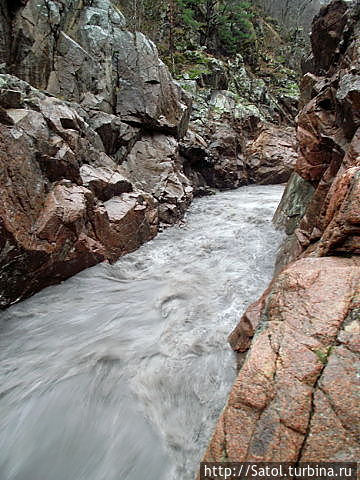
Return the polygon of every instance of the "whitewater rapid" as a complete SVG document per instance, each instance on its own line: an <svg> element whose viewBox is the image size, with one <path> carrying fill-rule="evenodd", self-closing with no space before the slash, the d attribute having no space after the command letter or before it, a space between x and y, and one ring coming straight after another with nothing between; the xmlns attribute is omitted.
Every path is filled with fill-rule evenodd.
<svg viewBox="0 0 360 480"><path fill-rule="evenodd" d="M252 186L195 200L186 215L183 225L170 228L132 254L126 255L113 265L102 264L87 270L12 307L0 315L0 480L193 480L217 419L223 407L235 376L236 361L226 339L245 308L261 294L271 278L280 236L272 227L271 219L283 191L282 186Z"/></svg>

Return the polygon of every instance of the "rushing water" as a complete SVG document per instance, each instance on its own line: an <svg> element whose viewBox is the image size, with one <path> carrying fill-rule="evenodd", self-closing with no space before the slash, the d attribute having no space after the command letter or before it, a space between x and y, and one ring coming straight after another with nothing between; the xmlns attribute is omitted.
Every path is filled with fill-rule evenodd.
<svg viewBox="0 0 360 480"><path fill-rule="evenodd" d="M245 307L259 295L270 280L279 237L272 229L271 218L282 192L281 186L249 187L196 200L188 212L183 226L170 228L137 251L122 258L114 265L98 265L7 310L0 317L0 480L192 480L235 376L235 359L225 339Z"/></svg>

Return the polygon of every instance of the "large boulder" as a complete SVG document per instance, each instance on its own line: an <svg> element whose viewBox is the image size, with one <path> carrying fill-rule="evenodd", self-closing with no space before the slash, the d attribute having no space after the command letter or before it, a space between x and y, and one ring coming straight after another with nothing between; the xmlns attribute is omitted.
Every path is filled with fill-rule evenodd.
<svg viewBox="0 0 360 480"><path fill-rule="evenodd" d="M262 300L248 310L231 338L233 347L240 352L248 351L247 356L233 387L228 401L203 460L212 462L234 461L241 462L356 461L360 453L358 418L359 414L357 366L359 359L358 339L360 331L358 300L360 271L360 259L330 258L311 258L300 260L286 268L272 283Z"/></svg>
<svg viewBox="0 0 360 480"><path fill-rule="evenodd" d="M160 59L155 45L141 33L127 31L125 19L112 0L19 0L12 2L0 0L0 70L14 75L0 75L1 186L3 193L0 209L0 306L5 306L100 261L114 261L120 256L137 248L156 234L160 220L168 225L180 219L192 198L190 182L184 175L177 141L186 133L191 103L189 97L172 78L167 67Z"/></svg>
<svg viewBox="0 0 360 480"><path fill-rule="evenodd" d="M70 104L39 92L26 83L8 75L0 75L0 103L2 110L0 117L0 136L2 148L0 154L0 183L2 195L0 206L0 306L4 307L50 284L61 280L103 260L114 261L121 255L135 249L156 234L158 221L158 210L155 198L136 188L113 159L106 155L100 138Z"/></svg>
<svg viewBox="0 0 360 480"><path fill-rule="evenodd" d="M295 129L291 127L284 127L266 126L261 129L259 134L253 141L249 142L245 152L246 163L249 174L249 180L258 184L276 184L286 182L289 178L295 167L297 156L295 141Z"/></svg>
<svg viewBox="0 0 360 480"><path fill-rule="evenodd" d="M184 159L184 168L187 175L192 181L194 185L196 193L201 194L208 187L220 189L235 188L248 183L248 174L245 163L243 154L242 139L239 135L238 131L228 122L214 122L209 124L209 130L201 136L190 129L180 145L180 151Z"/></svg>
<svg viewBox="0 0 360 480"><path fill-rule="evenodd" d="M80 0L53 1L45 0L29 0L14 18L12 29L13 46L10 58L3 57L1 61L6 61L11 72L38 88L47 90L53 94L82 104L84 108L98 110L117 115L121 120L137 125L144 125L150 129L156 129L180 136L185 133L189 115L189 99L183 90L173 81L167 68L159 58L155 45L141 33L127 31L124 17L110 0L98 0L85 3Z"/></svg>
<svg viewBox="0 0 360 480"><path fill-rule="evenodd" d="M189 180L182 171L182 164L179 157L178 147L178 143L175 138L167 136L163 134L149 134L143 136L140 140L135 143L122 166L124 170L135 186L144 191L150 193L156 198L159 203L159 218L164 223L170 224L181 218L192 199L193 189Z"/></svg>

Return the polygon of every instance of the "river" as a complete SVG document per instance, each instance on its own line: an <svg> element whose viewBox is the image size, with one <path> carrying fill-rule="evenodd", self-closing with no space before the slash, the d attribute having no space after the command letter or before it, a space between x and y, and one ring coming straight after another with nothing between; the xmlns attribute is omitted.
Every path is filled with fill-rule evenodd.
<svg viewBox="0 0 360 480"><path fill-rule="evenodd" d="M271 279L276 251L280 242L280 234L272 229L271 219L283 191L282 186L252 186L195 200L186 215L183 225L170 228L132 254L125 255L114 265L103 264L95 266L56 286L50 287L3 312L0 317L0 480L193 480L201 458L235 377L235 357L225 340L247 305L258 297Z"/></svg>

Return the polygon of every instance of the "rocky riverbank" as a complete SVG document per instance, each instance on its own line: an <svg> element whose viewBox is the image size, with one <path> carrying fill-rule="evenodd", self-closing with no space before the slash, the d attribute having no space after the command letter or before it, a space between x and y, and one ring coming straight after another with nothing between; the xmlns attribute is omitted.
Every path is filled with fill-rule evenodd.
<svg viewBox="0 0 360 480"><path fill-rule="evenodd" d="M357 366L359 360L360 262L360 117L360 10L358 4L337 0L322 9L313 22L312 43L313 55L304 64L299 113L296 126L298 147L295 152L293 122L298 100L294 75L260 49L262 70L257 76L240 54L220 58L198 44L182 49L182 67L175 82L152 40L128 27L117 2L108 0L0 0L0 183L2 194L0 205L0 308L7 306L101 261L113 262L155 236L161 226L179 222L194 196L251 183L267 184L286 181L297 162L274 220L288 236L279 255L277 273L261 298L246 311L230 338L231 347L238 353L240 371L204 458L213 461L356 461L359 456L359 414ZM259 19L261 35L275 46L283 41L272 23ZM256 40L255 31L248 38Z"/></svg>
<svg viewBox="0 0 360 480"><path fill-rule="evenodd" d="M86 2L79 0L24 0L10 3L0 0L0 134L2 146L0 157L2 198L0 205L0 306L5 307L51 284L56 283L90 266L105 260L112 262L155 236L161 225L170 225L181 219L193 196L209 193L214 188L231 188L250 183L274 183L286 181L296 158L293 146L293 132L283 108L297 100L281 93L282 102L269 92L264 82L248 72L239 55L235 63L213 59L207 80L200 88L196 80L182 78L181 85L173 80L154 43L141 33L129 30L116 2L101 0Z"/></svg>
<svg viewBox="0 0 360 480"><path fill-rule="evenodd" d="M206 461L357 461L360 453L359 428L358 375L360 320L359 314L360 276L360 153L359 149L360 65L360 6L336 0L322 10L314 20L311 40L313 49L312 69L303 76L301 91L303 108L298 116L297 127L299 154L295 169L275 218L276 223L285 229L288 236L279 258L278 273L259 301L249 307L230 337L231 346L239 355L241 366L238 376L205 456Z"/></svg>

